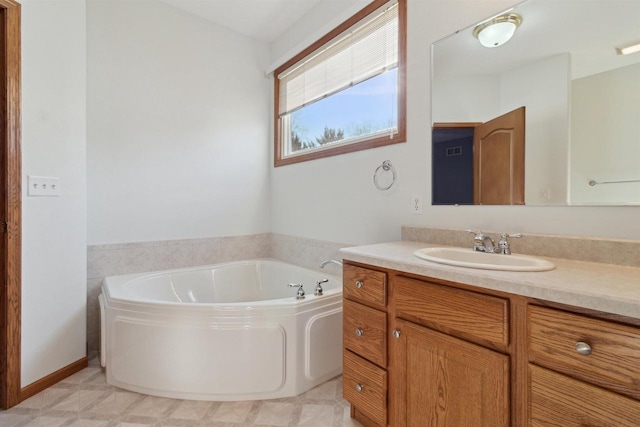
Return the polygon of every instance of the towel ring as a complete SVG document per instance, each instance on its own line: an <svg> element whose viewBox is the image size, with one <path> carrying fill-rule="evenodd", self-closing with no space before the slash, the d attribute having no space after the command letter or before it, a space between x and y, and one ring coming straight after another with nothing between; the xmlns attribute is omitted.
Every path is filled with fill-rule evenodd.
<svg viewBox="0 0 640 427"><path fill-rule="evenodd" d="M381 165L377 167L374 173L373 178L373 182L377 189L381 191L385 191L391 188L394 184L396 180L396 171L389 160L385 160ZM381 186L378 181L378 176L381 171L387 172L390 171L392 172L392 179L388 186Z"/></svg>

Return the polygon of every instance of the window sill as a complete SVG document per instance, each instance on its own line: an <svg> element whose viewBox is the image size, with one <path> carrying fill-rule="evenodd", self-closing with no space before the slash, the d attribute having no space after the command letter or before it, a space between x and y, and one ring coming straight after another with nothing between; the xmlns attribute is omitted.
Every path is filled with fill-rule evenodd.
<svg viewBox="0 0 640 427"><path fill-rule="evenodd" d="M274 160L274 167L278 167L323 158L330 157L363 150L380 147L388 145L407 142L405 132L395 134L392 139L387 135L354 143L337 146L307 153L294 155L286 157L281 157L277 152Z"/></svg>

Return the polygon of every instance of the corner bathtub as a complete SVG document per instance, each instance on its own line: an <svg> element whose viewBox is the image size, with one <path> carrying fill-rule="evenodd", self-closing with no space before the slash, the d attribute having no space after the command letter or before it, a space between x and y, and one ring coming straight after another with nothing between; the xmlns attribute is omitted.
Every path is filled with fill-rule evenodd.
<svg viewBox="0 0 640 427"><path fill-rule="evenodd" d="M341 278L271 260L253 260L200 267L105 278L99 298L101 311L101 364L106 367L107 383L136 392L171 398L219 401L269 399L296 395L340 374L342 370L342 285ZM296 300L296 288L287 287L289 283L302 283L307 294L305 300ZM330 281L323 284L324 296L313 296L317 281L325 278Z"/></svg>

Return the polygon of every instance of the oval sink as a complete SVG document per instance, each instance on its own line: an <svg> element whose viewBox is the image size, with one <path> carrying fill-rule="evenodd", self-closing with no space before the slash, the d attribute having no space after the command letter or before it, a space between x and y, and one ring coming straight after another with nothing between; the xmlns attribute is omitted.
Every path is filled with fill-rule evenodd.
<svg viewBox="0 0 640 427"><path fill-rule="evenodd" d="M555 265L548 261L533 257L521 255L511 255L495 254L473 251L473 249L445 247L428 247L414 251L414 255L425 260L443 264L470 268L509 271L545 271L554 269Z"/></svg>

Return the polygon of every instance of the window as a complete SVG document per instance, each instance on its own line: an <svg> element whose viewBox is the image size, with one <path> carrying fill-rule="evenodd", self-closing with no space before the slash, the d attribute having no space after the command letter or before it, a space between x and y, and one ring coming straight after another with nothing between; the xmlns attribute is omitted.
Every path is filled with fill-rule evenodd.
<svg viewBox="0 0 640 427"><path fill-rule="evenodd" d="M405 141L406 129L405 113L406 109L405 71L406 45L406 1L374 0L371 4L307 49L274 71L275 91L275 136L274 165L278 166L346 153Z"/></svg>

